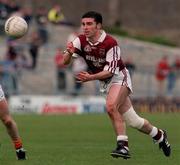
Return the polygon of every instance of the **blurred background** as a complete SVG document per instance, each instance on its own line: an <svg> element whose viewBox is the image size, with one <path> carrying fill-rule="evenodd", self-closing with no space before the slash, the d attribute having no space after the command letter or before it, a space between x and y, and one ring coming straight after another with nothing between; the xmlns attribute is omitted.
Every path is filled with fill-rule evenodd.
<svg viewBox="0 0 180 165"><path fill-rule="evenodd" d="M74 75L81 70L86 70L87 67L82 59L78 58L67 68L62 65L62 52L65 48L67 42L72 41L79 31L81 15L88 10L94 10L102 13L104 19L103 24L105 30L116 38L120 45L122 53L122 57L131 74L134 92L131 96L135 106L138 111L160 111L180 111L180 30L180 22L178 21L180 16L180 2L177 0L141 0L134 2L127 0L78 0L74 1L60 0L42 0L38 2L34 0L0 0L0 54L0 82L8 99L12 112L24 113L50 113L54 114L94 112L105 112L105 101L99 92L99 85L96 81L80 84L75 82ZM12 15L18 15L23 17L27 22L29 26L28 34L22 38L17 40L7 37L4 33L4 24L6 19Z"/></svg>

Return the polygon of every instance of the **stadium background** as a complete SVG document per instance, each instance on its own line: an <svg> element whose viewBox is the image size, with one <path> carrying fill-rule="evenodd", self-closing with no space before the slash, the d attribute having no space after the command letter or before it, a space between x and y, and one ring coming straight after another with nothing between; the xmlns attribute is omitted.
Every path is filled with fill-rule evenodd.
<svg viewBox="0 0 180 165"><path fill-rule="evenodd" d="M180 5L178 0L155 0L151 1L147 0L140 0L136 2L129 0L97 0L99 1L93 0L77 0L75 4L71 1L61 0L54 0L50 1L48 0L44 0L37 2L34 0L23 0L25 1L18 0L14 0L20 3L25 5L30 6L35 10L39 6L44 6L48 8L48 9L53 5L51 4L60 3L67 18L71 21L77 25L79 25L80 18L82 13L88 10L95 10L99 11L103 14L104 18L104 25L113 25L118 23L132 34L141 34L150 36L154 35L159 36L164 36L174 41L179 43L180 31L179 33L180 24L178 20L180 19Z"/></svg>
<svg viewBox="0 0 180 165"><path fill-rule="evenodd" d="M180 56L179 26L179 1L164 1L160 0L156 1L143 1L133 2L129 0L105 0L78 0L74 2L61 0L62 1L43 1L37 2L33 0L15 1L25 7L31 7L34 16L38 8L43 5L48 11L52 8L54 3L58 3L61 7L66 19L66 24L61 24L55 25L48 21L47 27L49 35L49 39L47 44L40 47L37 68L34 70L21 69L15 76L18 84L18 88L14 89L11 76L0 82L4 87L4 91L9 97L10 110L13 114L19 125L21 133L25 140L30 159L28 160L27 164L57 164L69 164L67 165L80 164L84 165L93 164L114 164L118 163L125 164L150 164L158 162L160 164L178 164L180 160L176 157L179 152L179 131L175 130L179 116L180 104L179 100L180 96L180 82L179 71L177 75L176 85L173 91L173 95L170 97L166 94L161 98L157 97L157 93L158 89L155 74L156 66L159 60L165 55L169 57L171 63L175 58ZM112 147L114 139L110 123L105 114L105 99L97 93L97 84L94 82L86 83L83 88L80 95L72 95L73 87L73 75L71 69L67 69L66 91L58 91L56 81L56 70L54 62L54 56L58 47L63 50L66 44L69 34L74 32L74 26L78 26L82 13L88 10L96 10L101 12L104 16L104 25L110 28L116 27L124 29L131 35L139 35L147 37L156 36L164 37L177 45L176 47L170 47L152 43L144 42L131 38L115 35L122 49L122 56L124 59L131 58L135 65L136 69L132 78L134 91L132 97L136 110L144 115L154 123L161 127L165 127L170 133L170 137L172 144L176 146L174 150L174 155L170 160L165 161L164 157L158 156L154 148L147 149L139 146L142 140L145 145L149 146L149 142L143 137L139 137L133 130L129 131L132 141L132 148L134 148L135 159L127 163L123 161L108 159L108 152ZM14 158L10 148L9 142L3 129L0 127L2 134L2 143L0 160L2 164L12 164ZM37 29L37 24L33 19L28 33L22 40L16 41L17 45L23 46L24 52L28 60L30 59L28 49L28 44L27 40L31 37L31 32ZM1 31L1 41L0 48L2 62L7 50L7 36ZM149 156L142 154L146 152L150 152ZM1 21L1 29L3 29L3 21ZM83 147L85 142L87 142L87 147ZM83 155L82 153L86 154L79 158L78 155ZM69 152L73 158L69 158ZM44 116L51 113L51 116ZM71 139L72 133L75 136ZM81 115L71 115L73 114L83 114ZM47 131L44 127L48 127ZM175 138L172 134L176 134ZM43 146L45 142L47 146ZM40 160L42 156L44 160ZM154 160L151 159L155 156Z"/></svg>
<svg viewBox="0 0 180 165"><path fill-rule="evenodd" d="M178 45L179 22L174 20L179 16L178 4L178 2L165 3L161 1L157 1L154 3L147 1L145 5L144 0L137 3L130 3L130 1L106 1L106 3L103 1L83 1L79 0L75 3L63 1L48 1L36 2L32 1L22 1L24 2L17 1L17 5L21 3L26 8L31 8L33 15L36 15L39 7L46 7L47 12L52 8L54 4L60 3L59 4L66 19L67 24L55 25L49 22L47 26L49 36L49 40L46 46L40 47L39 59L38 60L38 65L35 71L23 70L22 69L20 77L17 78L18 84L18 91L14 91L9 86L8 88L10 95L14 93L30 95L54 95L58 93L63 94L63 91L57 92L56 85L56 74L54 62L54 57L57 47L64 49L69 34L73 32L74 28L72 25L78 26L81 14L85 11L93 9L102 12L104 16L104 26L113 28L114 27L125 29L130 35L134 34L144 36L160 36L164 37ZM172 63L175 58L179 55L179 48L162 46L155 44L143 42L128 38L116 36L121 46L122 52L122 57L126 60L130 57L136 67L135 75L132 77L133 81L134 94L132 96L135 100L138 106L147 102L146 98L148 98L148 108L156 102L156 97L158 88L155 76L156 66L159 60L165 55L169 57L169 62ZM173 91L173 100L173 107L173 111L179 108L176 103L180 94L180 81L178 76L176 81L176 85ZM96 83L86 83L82 93L86 95L92 95L97 94ZM73 87L73 76L71 70L67 70L67 92L68 94L72 93ZM31 35L31 31L37 30L37 24L32 21L27 38ZM160 100L157 104L164 108L164 101L165 103L165 107L169 107L169 102ZM6 43L4 39L4 43L1 46L2 55L6 53ZM28 56L28 45L26 41L18 41L23 43L25 46L26 55ZM139 104L139 99L135 98L141 98L141 104ZM166 17L164 17L164 11L166 11Z"/></svg>

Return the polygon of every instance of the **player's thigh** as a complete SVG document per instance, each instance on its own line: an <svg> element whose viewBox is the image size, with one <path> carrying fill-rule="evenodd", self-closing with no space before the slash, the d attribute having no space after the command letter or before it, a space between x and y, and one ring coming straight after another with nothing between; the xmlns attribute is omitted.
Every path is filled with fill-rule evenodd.
<svg viewBox="0 0 180 165"><path fill-rule="evenodd" d="M115 103L116 105L116 107L120 113L121 114L122 114L128 110L131 106L131 102L129 97L130 91L128 87L124 85L125 86L121 86L121 88L119 92Z"/></svg>
<svg viewBox="0 0 180 165"><path fill-rule="evenodd" d="M122 99L123 101L124 102L127 97L128 95L129 97L129 93L130 93L128 88L125 86L123 86L119 84L112 84L112 85L109 90L107 96L107 101L113 102L115 103L120 101L120 103Z"/></svg>
<svg viewBox="0 0 180 165"><path fill-rule="evenodd" d="M120 89L117 96L116 103L117 104L121 105L124 104L124 103L129 95L130 93L130 91L128 87L124 85L125 86L120 86Z"/></svg>
<svg viewBox="0 0 180 165"><path fill-rule="evenodd" d="M112 107L113 106L115 108L122 114L128 109L130 108L131 104L131 102L129 98L129 94L130 92L127 86L122 86L119 84L114 84L110 87L107 97L106 104Z"/></svg>
<svg viewBox="0 0 180 165"><path fill-rule="evenodd" d="M107 101L116 103L121 102L123 103L129 95L130 93L130 92L127 86L123 86L119 84L112 84L112 85L109 90L107 96Z"/></svg>
<svg viewBox="0 0 180 165"><path fill-rule="evenodd" d="M126 97L126 98L124 102L119 110L120 113L123 114L129 110L132 106L132 104L130 98L131 97Z"/></svg>
<svg viewBox="0 0 180 165"><path fill-rule="evenodd" d="M118 84L113 84L110 88L107 95L106 99L106 103L109 104L113 104L114 105L118 96L119 90L120 92L121 86Z"/></svg>

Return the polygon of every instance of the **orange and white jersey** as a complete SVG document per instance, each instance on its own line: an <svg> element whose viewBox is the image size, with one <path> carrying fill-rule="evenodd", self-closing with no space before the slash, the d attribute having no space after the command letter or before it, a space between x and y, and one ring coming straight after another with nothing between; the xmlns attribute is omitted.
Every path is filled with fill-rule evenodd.
<svg viewBox="0 0 180 165"><path fill-rule="evenodd" d="M0 84L0 100L1 102L4 98L5 100L5 97L3 89L2 88Z"/></svg>

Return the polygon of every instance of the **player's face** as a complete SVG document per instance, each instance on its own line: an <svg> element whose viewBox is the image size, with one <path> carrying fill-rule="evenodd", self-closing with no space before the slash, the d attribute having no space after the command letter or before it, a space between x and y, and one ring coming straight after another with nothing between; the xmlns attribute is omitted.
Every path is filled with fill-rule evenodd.
<svg viewBox="0 0 180 165"><path fill-rule="evenodd" d="M101 27L100 24L97 24L94 19L95 18L83 18L81 22L81 26L84 34L87 38L93 38L97 36Z"/></svg>

